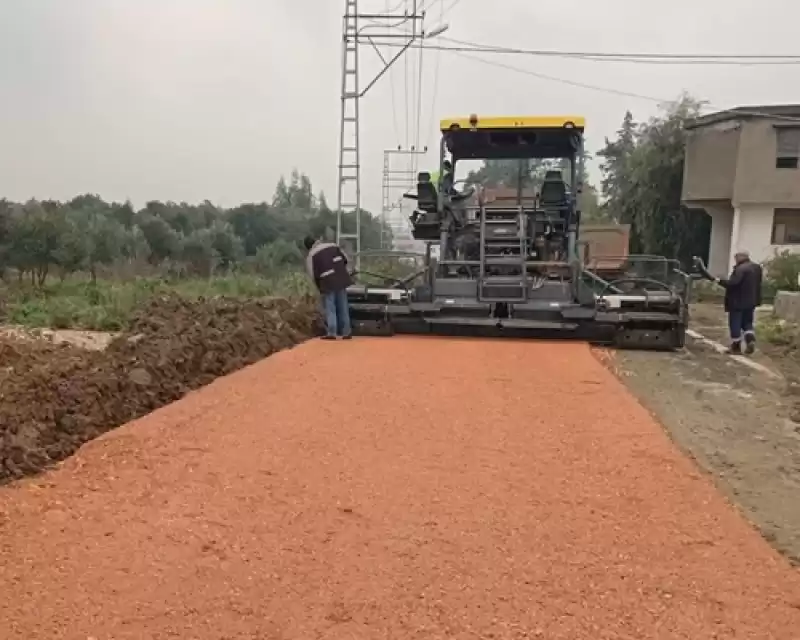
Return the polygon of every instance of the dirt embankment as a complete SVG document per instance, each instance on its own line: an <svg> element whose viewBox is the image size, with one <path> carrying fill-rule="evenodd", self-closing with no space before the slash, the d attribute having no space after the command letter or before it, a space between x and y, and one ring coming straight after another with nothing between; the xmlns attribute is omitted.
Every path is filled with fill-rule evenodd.
<svg viewBox="0 0 800 640"><path fill-rule="evenodd" d="M88 350L72 345L10 336L0 337L0 482L38 472L50 464L65 458L90 439L176 400L188 392L280 350L293 346L316 334L318 318L313 301L275 299L244 302L226 299L187 301L175 296L154 299L136 317L130 329L112 341L105 350Z"/></svg>

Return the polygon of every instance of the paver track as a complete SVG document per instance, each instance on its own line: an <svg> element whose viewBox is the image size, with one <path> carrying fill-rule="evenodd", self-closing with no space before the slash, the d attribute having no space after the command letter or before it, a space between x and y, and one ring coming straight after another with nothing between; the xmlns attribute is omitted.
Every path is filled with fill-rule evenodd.
<svg viewBox="0 0 800 640"><path fill-rule="evenodd" d="M276 355L92 443L53 473L0 489L0 634L3 639L146 639L545 638L549 640L767 638L794 640L800 636L800 579L672 445L649 415L583 345L415 338L334 343L316 342Z"/></svg>

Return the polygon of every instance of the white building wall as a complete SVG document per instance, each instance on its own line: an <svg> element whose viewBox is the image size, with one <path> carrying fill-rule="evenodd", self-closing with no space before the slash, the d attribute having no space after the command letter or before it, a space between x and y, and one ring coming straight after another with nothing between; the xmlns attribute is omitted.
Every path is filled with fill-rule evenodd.
<svg viewBox="0 0 800 640"><path fill-rule="evenodd" d="M738 234L734 228L732 235L732 244L729 259L729 265L733 265L733 257L738 250L748 250L752 259L757 262L763 262L772 258L777 253L788 249L793 252L800 252L800 246L794 245L775 245L771 244L774 211L774 207L770 205L760 205L748 204L737 207L738 221Z"/></svg>
<svg viewBox="0 0 800 640"><path fill-rule="evenodd" d="M712 219L708 269L712 275L720 277L727 275L730 270L731 243L733 227L734 210L730 207L721 206L717 207L706 206L705 210Z"/></svg>

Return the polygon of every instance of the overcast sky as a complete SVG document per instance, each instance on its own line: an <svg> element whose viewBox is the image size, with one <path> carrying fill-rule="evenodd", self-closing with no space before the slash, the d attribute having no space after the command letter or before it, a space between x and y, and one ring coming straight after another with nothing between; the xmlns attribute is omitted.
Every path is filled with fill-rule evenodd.
<svg viewBox="0 0 800 640"><path fill-rule="evenodd" d="M63 199L89 191L110 199L200 201L206 198L223 205L271 199L277 179L297 167L335 203L339 113L341 21L345 0L0 0L0 195L19 200L31 197ZM627 108L640 120L656 113L658 99L673 99L684 89L720 108L746 104L800 102L800 66L716 67L627 64L495 55L483 59L586 84L648 96L650 100L572 86L458 57L452 53L427 51L423 57L422 132L420 143L436 147L435 124L443 115L572 113L586 115L589 150L594 151L615 131ZM451 25L446 37L497 45L544 49L712 53L800 53L798 0L676 0L647 9L640 0L573 0L569 3L523 0L462 0L443 18ZM387 74L362 101L363 206L380 210L383 149L414 141L413 130L406 136L405 111L416 112L414 96L405 93L405 64L399 63L391 77ZM378 58L365 46L362 52L362 85L379 68ZM453 0L428 0L430 29ZM381 11L388 0L361 0L361 11Z"/></svg>

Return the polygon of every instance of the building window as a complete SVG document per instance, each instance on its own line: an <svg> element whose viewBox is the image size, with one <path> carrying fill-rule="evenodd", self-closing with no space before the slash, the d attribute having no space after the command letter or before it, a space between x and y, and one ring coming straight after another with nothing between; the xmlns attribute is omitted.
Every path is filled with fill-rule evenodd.
<svg viewBox="0 0 800 640"><path fill-rule="evenodd" d="M797 169L800 164L800 127L776 127L777 145L776 168L781 169Z"/></svg>
<svg viewBox="0 0 800 640"><path fill-rule="evenodd" d="M772 237L771 245L800 245L800 209L796 208L780 208L774 210Z"/></svg>

